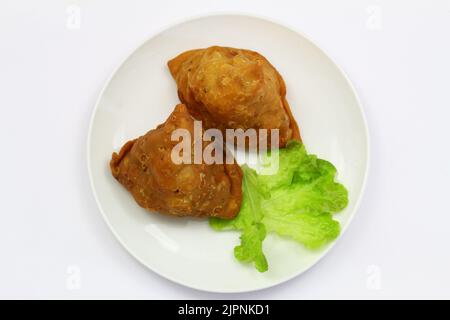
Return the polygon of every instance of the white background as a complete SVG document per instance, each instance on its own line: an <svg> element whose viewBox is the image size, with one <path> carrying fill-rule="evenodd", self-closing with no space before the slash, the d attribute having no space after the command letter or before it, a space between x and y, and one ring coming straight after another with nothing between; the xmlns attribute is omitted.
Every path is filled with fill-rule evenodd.
<svg viewBox="0 0 450 320"><path fill-rule="evenodd" d="M0 175L0 298L136 298L159 299L252 298L256 299L353 298L450 298L450 178L450 0L420 1L378 1L374 0L322 1L210 1L165 1L58 0L34 1L2 0L0 7ZM367 187L360 209L349 228L331 252L311 270L289 282L263 291L234 295L211 294L182 287L158 276L138 263L120 246L102 219L90 189L86 165L86 142L89 119L99 92L112 71L136 47L157 31L193 16L222 11L235 11L273 18L306 33L346 71L360 94L368 121L372 144L371 168ZM70 4L80 9L80 25L72 24Z"/></svg>

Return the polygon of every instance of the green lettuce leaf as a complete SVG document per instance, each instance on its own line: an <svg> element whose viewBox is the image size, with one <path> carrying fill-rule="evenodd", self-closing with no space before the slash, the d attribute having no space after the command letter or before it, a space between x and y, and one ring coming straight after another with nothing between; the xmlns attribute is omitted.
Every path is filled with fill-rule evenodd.
<svg viewBox="0 0 450 320"><path fill-rule="evenodd" d="M214 218L210 219L210 225L217 230L241 230L241 244L234 249L235 258L242 262L253 263L257 269L262 272L268 270L268 265L262 249L262 245L267 232L273 232L282 236L289 237L311 249L316 249L336 239L340 232L340 224L333 219L332 215L346 207L348 203L348 193L344 186L335 181L336 169L332 164L307 153L303 145L296 141L291 141L285 148L268 155L263 163L270 165L272 161L278 161L278 171L271 175L259 175L253 170L247 166L243 166L243 198L240 212L237 217L231 220L225 220Z"/></svg>
<svg viewBox="0 0 450 320"><path fill-rule="evenodd" d="M274 232L280 235L289 237L305 245L305 247L312 249L317 249L337 238L340 232L340 227L339 222L333 220L331 214L327 213L321 215L317 215L309 213L303 213L299 214L295 213L288 213L283 215L279 214L267 214L264 219L263 222L269 232Z"/></svg>
<svg viewBox="0 0 450 320"><path fill-rule="evenodd" d="M264 224L260 223L256 223L242 229L242 235L240 236L241 244L234 248L234 254L238 261L249 263L253 263L256 269L261 272L264 272L268 270L268 263L262 249L262 243L266 236L266 230Z"/></svg>
<svg viewBox="0 0 450 320"><path fill-rule="evenodd" d="M268 264L262 250L262 243L266 235L266 231L265 227L261 222L263 218L262 199L269 196L268 192L263 185L258 185L256 171L245 165L242 168L244 174L243 181L243 197L240 211L237 217L231 220L227 220L216 218L210 218L210 225L217 230L237 229L242 231L241 240L241 244L234 249L235 256L239 261L253 263L258 271L263 272L268 270Z"/></svg>

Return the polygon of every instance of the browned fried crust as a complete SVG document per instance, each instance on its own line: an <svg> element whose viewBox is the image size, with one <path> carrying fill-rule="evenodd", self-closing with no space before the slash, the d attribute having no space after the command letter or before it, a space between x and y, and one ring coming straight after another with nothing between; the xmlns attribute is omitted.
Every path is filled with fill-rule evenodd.
<svg viewBox="0 0 450 320"><path fill-rule="evenodd" d="M196 118L203 121L205 128L218 128L223 131L228 128L257 129L280 129L280 146L283 147L289 140L294 139L300 140L300 132L286 99L286 86L281 76L265 57L254 51L224 47L213 46L205 49L197 49L184 52L168 62L168 67L177 84L179 98L188 108L190 113Z"/></svg>
<svg viewBox="0 0 450 320"><path fill-rule="evenodd" d="M193 137L193 119L187 110L185 105L179 104L169 117L166 122L137 139L129 141L122 147L119 153L113 153L110 165L112 175L131 193L138 204L146 209L176 216L189 216L202 217L211 216L231 219L236 216L240 208L242 197L242 171L236 163L230 164L175 164L171 158L172 148L179 142L170 140L173 129L182 128L187 129ZM203 141L203 148L207 145Z"/></svg>

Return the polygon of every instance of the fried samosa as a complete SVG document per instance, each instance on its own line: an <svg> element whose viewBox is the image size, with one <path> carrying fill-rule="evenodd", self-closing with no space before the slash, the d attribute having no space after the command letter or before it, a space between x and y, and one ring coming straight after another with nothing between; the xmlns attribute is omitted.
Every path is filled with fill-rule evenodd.
<svg viewBox="0 0 450 320"><path fill-rule="evenodd" d="M240 208L242 197L242 171L237 163L229 164L183 163L175 164L171 156L172 148L179 143L171 140L172 132L176 129L185 129L194 137L194 120L184 104L179 104L165 122L137 139L127 142L121 149L119 153L113 153L110 163L110 168L114 177L131 193L138 204L146 209L176 216L213 217L217 217L230 219L236 216ZM201 141L202 148L205 148L205 142ZM190 146L195 146L193 138Z"/></svg>
<svg viewBox="0 0 450 320"><path fill-rule="evenodd" d="M284 81L278 72L263 56L256 52L248 50L225 47L213 46L206 49L191 50L183 53L168 62L169 69L178 86L178 94L182 103L186 104L191 114L197 119L202 120L205 128L219 128L223 133L225 129L268 129L268 137L270 137L270 129L279 129L279 146L283 148L290 139L300 140L299 130L286 99L286 87Z"/></svg>

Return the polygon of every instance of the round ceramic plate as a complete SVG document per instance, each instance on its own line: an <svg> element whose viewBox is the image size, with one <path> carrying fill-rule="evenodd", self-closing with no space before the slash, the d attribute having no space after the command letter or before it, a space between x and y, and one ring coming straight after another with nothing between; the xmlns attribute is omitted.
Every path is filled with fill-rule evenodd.
<svg viewBox="0 0 450 320"><path fill-rule="evenodd" d="M363 191L368 169L369 151L367 126L362 109L354 89L348 79L330 58L307 37L281 25L259 18L237 15L217 15L194 19L169 28L148 40L128 57L115 72L102 91L92 116L88 142L88 168L94 194L101 212L112 231L129 253L151 270L175 282L197 289L216 292L242 292L266 288L288 280L302 273L316 263L330 248L332 244L317 251L307 250L296 242L270 234L264 242L264 251L269 262L269 272L259 273L252 266L239 263L233 256L233 249L239 242L239 234L234 232L216 232L211 229L206 220L167 217L157 213L150 213L139 207L128 192L112 177L108 165L112 152L118 150L127 141L141 135L164 121L178 102L177 89L167 67L167 61L185 50L216 45L250 49L261 53L276 67L286 82L288 100L301 129L302 137L308 151L332 162L338 168L338 178L349 190L349 204L345 211L335 215L345 230L356 210Z"/></svg>

